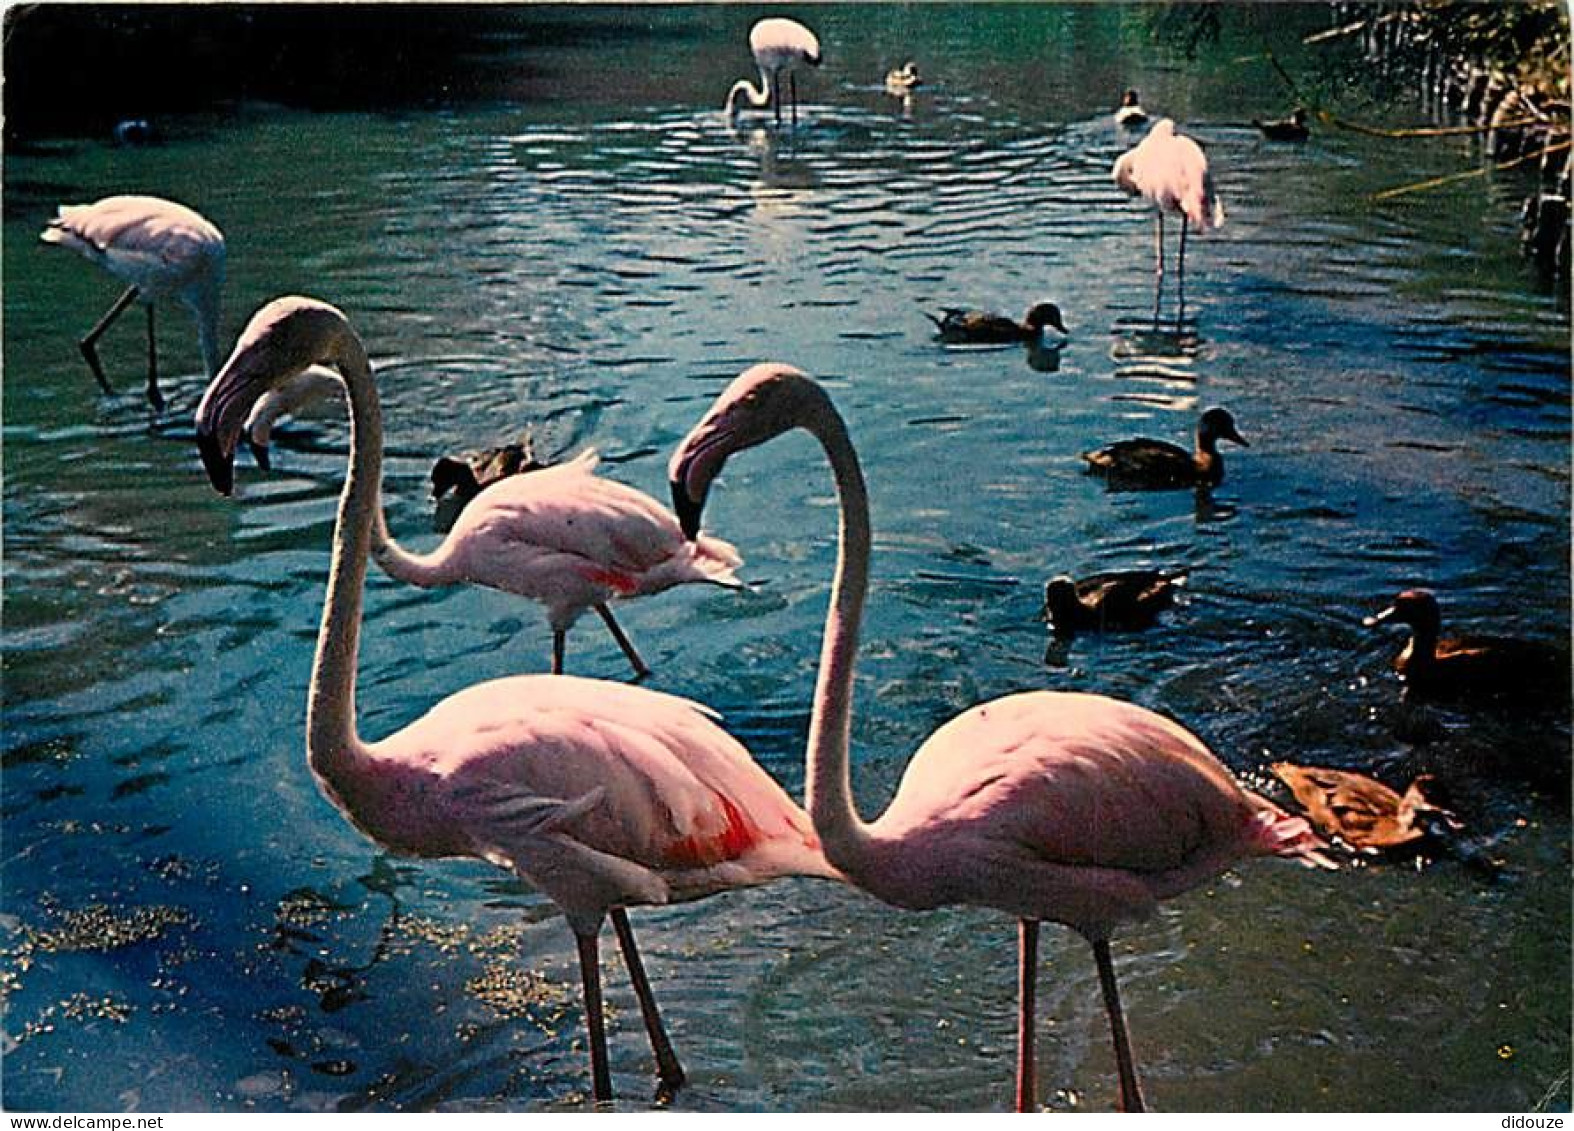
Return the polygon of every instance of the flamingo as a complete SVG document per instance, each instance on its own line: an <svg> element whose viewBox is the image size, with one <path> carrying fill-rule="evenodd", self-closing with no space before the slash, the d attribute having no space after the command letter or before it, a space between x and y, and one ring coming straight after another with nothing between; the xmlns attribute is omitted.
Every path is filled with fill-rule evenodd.
<svg viewBox="0 0 1574 1131"><path fill-rule="evenodd" d="M1166 210L1182 216L1178 272L1179 306L1184 313L1184 259L1188 224L1200 234L1223 225L1225 218L1224 206L1215 192L1206 154L1193 139L1176 133L1173 119L1165 118L1156 123L1138 145L1119 156L1113 168L1113 179L1128 195L1143 196L1156 207L1156 294L1155 315L1157 319L1164 273L1163 220Z"/></svg>
<svg viewBox="0 0 1574 1131"><path fill-rule="evenodd" d="M996 908L1020 919L1020 995L1016 1106L1025 1111L1034 1100L1033 1022L1038 924L1045 919L1068 925L1091 943L1114 1039L1123 1108L1140 1111L1142 1102L1108 943L1116 924L1152 913L1157 902L1204 882L1244 858L1262 855L1294 856L1311 865L1334 867L1306 821L1243 789L1201 741L1170 719L1130 703L1094 694L1036 691L1013 694L976 706L943 725L913 755L889 808L872 824L861 821L851 799L848 762L855 653L868 579L871 536L866 488L845 424L824 390L801 370L768 362L747 370L730 385L675 451L668 466L674 504L687 532L696 533L709 486L731 454L800 427L820 442L833 471L840 508L839 553L825 627L806 752L807 807L828 859L852 884L897 907L914 910L961 904Z"/></svg>
<svg viewBox="0 0 1574 1131"><path fill-rule="evenodd" d="M790 86L792 124L797 125L796 69L800 64L818 68L822 60L819 43L813 32L796 21L779 17L759 20L750 31L749 44L761 77L761 86L758 90L747 80L740 80L729 90L724 110L729 121L735 120L739 111L738 98L746 97L750 105L757 108L773 106L777 125L781 123L780 102L780 82L783 72L787 74Z"/></svg>
<svg viewBox="0 0 1574 1131"><path fill-rule="evenodd" d="M342 392L343 385L335 372L320 366L312 366L270 390L255 402L243 425L248 446L257 465L264 470L271 470L270 446L273 428L281 417L293 414L305 407Z"/></svg>
<svg viewBox="0 0 1574 1131"><path fill-rule="evenodd" d="M357 733L355 688L365 574L381 517L382 428L375 382L363 345L340 310L306 297L276 299L257 313L203 399L196 416L198 445L214 487L228 494L241 422L255 398L310 363L332 364L345 380L351 422L349 468L340 503L305 716L309 767L323 793L360 832L389 853L428 858L471 857L508 869L536 886L564 913L578 946L596 1100L611 1098L600 990L598 939L603 918L611 918L642 1012L665 1093L680 1087L684 1075L663 1027L627 918L627 907L676 903L789 875L835 878L804 812L696 702L634 686L562 675L522 675L476 684L443 700L415 722L381 740L366 743Z"/></svg>
<svg viewBox="0 0 1574 1131"><path fill-rule="evenodd" d="M195 319L207 376L212 377L222 359L218 325L225 261L225 240L219 229L201 215L181 204L151 196L117 195L84 205L62 205L41 235L42 242L69 247L127 284L127 289L78 343L91 371L105 393L113 394L96 352L96 342L134 301L141 301L147 309L148 366L146 396L155 410L162 411L165 403L158 386L154 317L155 303L172 298L183 302Z"/></svg>
<svg viewBox="0 0 1574 1131"><path fill-rule="evenodd" d="M587 609L594 608L640 679L651 671L611 611L609 601L659 593L680 584L705 582L731 588L743 587L733 572L742 562L734 547L718 538L687 540L673 515L645 493L594 474L599 457L589 449L571 461L526 475L505 476L479 492L464 508L443 541L429 554L410 553L390 535L379 498L370 551L381 569L396 580L426 588L473 584L528 598L544 606L553 635L551 672L563 672L567 631ZM232 473L227 468L218 470L225 492L232 488Z"/></svg>

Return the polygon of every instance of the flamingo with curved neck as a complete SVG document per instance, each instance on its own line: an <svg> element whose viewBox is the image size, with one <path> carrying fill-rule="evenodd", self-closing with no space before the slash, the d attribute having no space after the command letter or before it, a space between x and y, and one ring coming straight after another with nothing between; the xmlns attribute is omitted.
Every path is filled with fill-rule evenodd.
<svg viewBox="0 0 1574 1131"><path fill-rule="evenodd" d="M750 47L760 74L761 86L757 89L746 79L737 81L729 91L725 105L725 114L729 121L734 120L739 112L738 99L744 97L753 108L773 107L777 125L781 123L780 83L783 73L787 74L790 88L792 125L797 125L797 107L795 68L801 64L818 67L822 61L818 39L805 25L789 19L773 17L758 21L752 28L749 37Z"/></svg>
<svg viewBox="0 0 1574 1131"><path fill-rule="evenodd" d="M596 1099L612 1096L601 1004L598 938L603 919L611 917L647 1027L664 1092L684 1081L645 976L625 908L685 901L791 874L840 878L826 862L807 816L699 704L639 687L561 675L525 675L479 683L449 697L404 729L373 743L362 740L356 728L356 680L365 576L380 521L382 429L374 378L362 344L341 312L316 300L293 297L276 300L257 313L203 399L196 418L199 448L214 487L227 494L232 486L234 453L252 403L314 362L334 366L345 381L351 423L349 466L339 505L324 607L308 694L306 729L308 763L323 793L359 831L390 853L422 857L469 857L487 860L530 881L564 912L578 944Z"/></svg>
<svg viewBox="0 0 1574 1131"><path fill-rule="evenodd" d="M867 490L845 423L824 391L803 372L781 364L761 364L738 376L674 452L668 468L676 510L687 532L695 534L710 484L731 454L800 427L816 438L830 462L840 505L839 552L824 633L807 747L807 807L829 861L857 886L898 907L917 910L962 903L1004 910L1020 920L1020 1001L1016 1104L1023 1111L1034 1104L1033 1016L1038 923L1045 919L1070 926L1092 944L1114 1040L1122 1106L1131 1112L1143 1106L1108 945L1116 925L1151 914L1159 900L1181 894L1248 856L1281 855L1332 868L1308 824L1241 788L1201 741L1168 718L1126 702L1092 694L1037 691L1009 695L972 708L941 727L916 752L888 809L872 823L861 820L851 797L849 759L854 664L867 587L871 540Z"/></svg>

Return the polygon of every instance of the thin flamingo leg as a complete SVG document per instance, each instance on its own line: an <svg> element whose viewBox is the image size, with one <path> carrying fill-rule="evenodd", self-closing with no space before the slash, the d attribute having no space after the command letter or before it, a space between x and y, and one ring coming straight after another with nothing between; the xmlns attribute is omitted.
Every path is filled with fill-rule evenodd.
<svg viewBox="0 0 1574 1131"><path fill-rule="evenodd" d="M1108 940L1092 940L1092 946L1098 969L1099 979L1112 1031L1120 1085L1120 1110L1127 1112L1143 1112L1145 1108L1137 1078L1126 1024L1121 1006Z"/></svg>
<svg viewBox="0 0 1574 1131"><path fill-rule="evenodd" d="M1182 228L1180 240L1178 269L1177 273L1178 305L1178 322L1184 319L1185 291L1184 261L1189 223L1182 216Z"/></svg>
<svg viewBox="0 0 1574 1131"><path fill-rule="evenodd" d="M796 72L789 72L789 83L791 91L791 121L793 126L797 125L798 118L797 113L796 78Z"/></svg>
<svg viewBox="0 0 1574 1131"><path fill-rule="evenodd" d="M166 405L158 386L158 372L155 330L155 306L150 302L147 306L147 325L148 367L146 393L148 401L156 411L162 411Z"/></svg>
<svg viewBox="0 0 1574 1131"><path fill-rule="evenodd" d="M114 390L107 380L96 352L96 344L99 339L139 295L138 287L132 286L125 291L110 308L79 342L79 348L97 381L105 393L113 394Z"/></svg>
<svg viewBox="0 0 1574 1131"><path fill-rule="evenodd" d="M1161 207L1157 214L1155 247L1156 253L1154 322L1156 330L1162 307L1162 290L1165 271L1164 266L1163 231L1163 212Z"/></svg>
<svg viewBox="0 0 1574 1131"><path fill-rule="evenodd" d="M645 663L614 617L608 605L604 603L598 603L594 608L633 667L637 679L643 679L651 675L651 670Z"/></svg>
<svg viewBox="0 0 1574 1131"><path fill-rule="evenodd" d="M666 1032L638 950L630 922L624 909L615 907L610 914L640 1007L657 1065L660 1084L658 1100L669 1100L684 1083L686 1076L677 1058Z"/></svg>
<svg viewBox="0 0 1574 1131"><path fill-rule="evenodd" d="M553 636L551 674L563 674L564 666L565 640L566 631L559 629L553 629Z"/></svg>
<svg viewBox="0 0 1574 1131"><path fill-rule="evenodd" d="M1019 922L1019 1013L1015 1109L1018 1113L1036 1111L1036 1066L1035 1043L1037 951L1039 921L1022 918Z"/></svg>
<svg viewBox="0 0 1574 1131"><path fill-rule="evenodd" d="M593 1083L593 1097L598 1103L613 1099L606 1044L598 951L599 923L597 931L589 934L575 932L582 978L586 1023L590 1046Z"/></svg>

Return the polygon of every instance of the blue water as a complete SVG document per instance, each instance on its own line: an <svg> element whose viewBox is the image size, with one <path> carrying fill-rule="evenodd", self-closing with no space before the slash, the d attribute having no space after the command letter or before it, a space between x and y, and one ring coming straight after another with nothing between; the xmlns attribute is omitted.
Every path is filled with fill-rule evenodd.
<svg viewBox="0 0 1574 1131"><path fill-rule="evenodd" d="M1360 622L1408 584L1435 587L1452 627L1561 639L1569 625L1569 319L1517 256L1516 180L1486 176L1375 204L1373 193L1478 164L1469 138L1397 143L1325 128L1303 147L1271 147L1244 123L1286 109L1263 47L1297 64L1296 38L1321 12L1249 13L1194 61L1151 44L1141 8L813 7L827 65L801 81L798 128L721 121L721 97L749 68L746 8L590 12L578 34L544 44L522 25L486 66L519 68L507 96L377 113L248 105L169 119L163 146L126 150L81 138L28 147L5 160L3 1090L12 1110L559 1110L589 1103L572 936L542 898L482 863L398 861L379 854L318 794L303 761L302 715L347 431L329 408L282 430L271 476L242 463L236 500L210 492L189 439L203 378L190 323L174 309L159 324L170 412L155 420L138 397L142 334L132 315L100 347L119 397L99 396L74 345L116 293L111 279L35 239L56 203L147 190L197 206L229 237L226 334L275 294L306 292L347 310L372 352L385 405L389 521L407 544L435 545L425 477L433 456L534 431L549 453L599 447L607 474L664 498L665 455L732 375L757 359L787 360L822 378L850 423L872 490L877 555L858 675L854 781L866 815L879 811L918 742L959 709L1023 687L1083 688L1125 697L1182 719L1251 783L1283 800L1263 766L1280 759L1365 771L1399 788L1424 771L1467 827L1454 846L1326 874L1257 862L1181 898L1116 939L1116 957L1148 1099L1159 1110L1519 1110L1570 1103L1568 707L1529 715L1404 704L1387 665L1402 638ZM899 914L855 893L803 880L633 916L689 1083L680 1110L1001 1109L1009 1106L1014 1036L1014 924L983 910ZM742 548L754 592L679 590L619 610L663 689L704 700L795 795L835 537L834 498L816 447L797 437L738 458L713 493L707 525ZM539 609L490 591L419 592L371 579L360 683L361 732L380 737L471 682L546 666L549 636ZM1185 332L1152 334L1152 219L1108 178L1125 146L1108 113L1127 84L1206 142L1230 219L1189 248ZM1053 1108L1112 1109L1115 1071L1091 960L1080 938L1046 930L1040 1000L1040 1098ZM1187 599L1153 631L1050 646L1036 613L1047 576L1140 564L1190 570ZM1079 451L1130 434L1184 441L1206 405L1227 404L1247 437L1214 495L1110 493L1080 474ZM1059 301L1073 334L1057 356L937 346L921 311L955 303L1020 312L1042 297ZM631 993L610 958L611 1057L620 1106L646 1106L655 1075ZM624 660L591 618L569 636L571 671L624 679ZM881 76L912 56L927 80L908 106L884 94ZM1404 102L1355 108L1369 121L1414 121Z"/></svg>

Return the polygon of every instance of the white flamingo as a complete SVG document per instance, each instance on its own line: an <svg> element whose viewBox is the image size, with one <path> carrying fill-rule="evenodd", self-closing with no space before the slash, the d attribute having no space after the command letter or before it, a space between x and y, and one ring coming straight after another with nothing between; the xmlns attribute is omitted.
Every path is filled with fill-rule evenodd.
<svg viewBox="0 0 1574 1131"><path fill-rule="evenodd" d="M1156 207L1156 318L1164 273L1163 223L1166 210L1182 217L1177 284L1180 308L1184 313L1184 259L1188 226L1193 227L1200 235L1224 225L1226 211L1216 193L1206 154L1193 139L1176 133L1173 119L1165 118L1156 123L1140 143L1117 158L1112 173L1115 183L1129 195L1144 197Z"/></svg>
<svg viewBox="0 0 1574 1131"><path fill-rule="evenodd" d="M1070 926L1091 942L1113 1034L1123 1108L1139 1111L1142 1099L1115 981L1108 940L1117 924L1151 914L1157 901L1193 888L1247 856L1281 855L1332 868L1308 824L1241 788L1201 741L1173 721L1133 704L1093 694L1040 691L1010 695L972 708L941 727L916 752L889 807L873 824L861 821L851 799L848 761L854 661L867 584L871 537L866 486L844 422L823 390L802 372L779 364L761 364L739 376L674 452L669 468L675 505L686 530L695 532L710 483L731 454L799 427L819 441L833 470L840 507L840 549L826 623L808 742L806 804L829 861L855 885L898 907L918 910L963 903L1000 909L1020 919L1020 1006L1016 1104L1020 1111L1034 1104L1033 1016L1038 922L1046 919Z"/></svg>
<svg viewBox="0 0 1574 1131"><path fill-rule="evenodd" d="M96 343L128 306L138 300L146 306L148 355L147 398L155 409L162 411L165 401L158 387L154 316L156 302L178 298L195 318L207 376L214 375L222 358L218 327L225 262L225 240L219 229L198 213L178 203L151 196L118 195L84 205L62 205L41 235L42 241L70 248L128 284L121 296L79 342L80 350L105 393L113 393L97 355Z"/></svg>
<svg viewBox="0 0 1574 1131"><path fill-rule="evenodd" d="M428 554L411 553L391 537L379 496L370 552L384 572L398 580L425 588L473 584L528 598L544 606L553 635L551 672L563 672L567 631L587 609L595 609L640 679L651 671L610 610L609 601L659 593L682 583L707 583L741 589L733 570L742 562L733 546L716 538L686 539L673 515L643 491L596 476L597 454L588 450L571 461L526 475L507 476L480 491L466 506L442 542ZM232 489L232 473L227 466L212 470L222 491ZM294 382L280 379L273 391L293 387Z"/></svg>
<svg viewBox="0 0 1574 1131"><path fill-rule="evenodd" d="M807 816L736 742L691 701L629 685L567 676L524 675L476 684L445 699L404 729L376 742L364 742L356 730L355 688L365 574L381 510L382 423L374 379L362 344L338 309L313 300L291 296L259 310L201 403L196 418L199 449L216 488L227 491L243 419L256 397L313 362L333 365L345 379L351 424L349 468L342 494L307 704L306 729L308 763L323 793L357 829L389 853L422 857L474 857L510 870L535 885L564 912L578 944L596 1099L611 1098L600 990L598 935L604 916L612 919L644 1017L664 1091L678 1088L684 1076L662 1026L625 912L626 907L682 902L791 874L838 878L825 861Z"/></svg>
<svg viewBox="0 0 1574 1131"><path fill-rule="evenodd" d="M751 30L749 38L750 47L761 76L761 86L758 90L747 80L739 80L729 91L724 110L729 121L734 120L739 112L738 99L743 96L755 108L773 107L777 124L781 122L780 83L783 72L787 75L790 87L792 124L797 125L796 68L800 65L819 67L822 58L817 37L804 25L786 18L774 17L758 21Z"/></svg>

